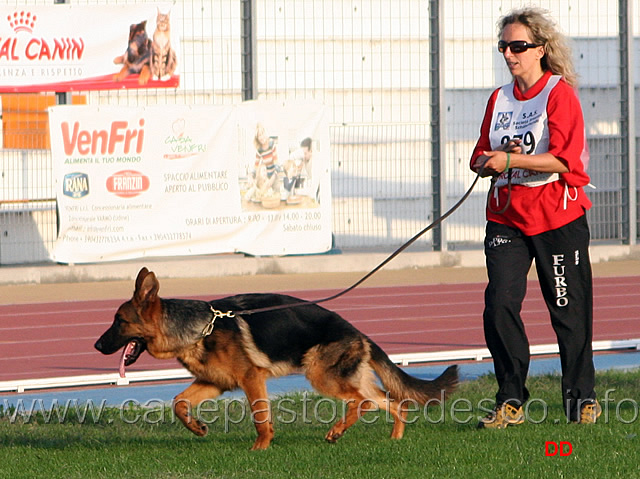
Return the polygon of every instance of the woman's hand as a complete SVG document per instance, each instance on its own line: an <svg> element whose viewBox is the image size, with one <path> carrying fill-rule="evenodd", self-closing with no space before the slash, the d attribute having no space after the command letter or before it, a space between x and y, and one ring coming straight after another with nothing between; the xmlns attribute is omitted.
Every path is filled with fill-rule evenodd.
<svg viewBox="0 0 640 479"><path fill-rule="evenodd" d="M484 151L482 155L479 156L473 166L473 170L477 172L482 171L481 177L496 176L507 170L507 153L519 154L522 153L521 140L519 139L513 139L499 146L496 150L488 151ZM513 166L511 163L509 167Z"/></svg>

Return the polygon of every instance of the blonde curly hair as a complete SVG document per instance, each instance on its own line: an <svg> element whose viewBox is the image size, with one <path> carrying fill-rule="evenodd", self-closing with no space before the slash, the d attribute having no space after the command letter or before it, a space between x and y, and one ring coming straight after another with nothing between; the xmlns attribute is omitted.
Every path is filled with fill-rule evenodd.
<svg viewBox="0 0 640 479"><path fill-rule="evenodd" d="M526 27L529 31L533 43L543 45L545 54L541 60L541 66L544 71L550 71L554 74L562 75L567 83L572 87L577 88L578 78L573 63L572 52L567 39L558 29L555 21L551 19L547 10L533 7L526 7L514 10L499 19L498 24L498 37L501 37L504 29L507 25L518 23Z"/></svg>

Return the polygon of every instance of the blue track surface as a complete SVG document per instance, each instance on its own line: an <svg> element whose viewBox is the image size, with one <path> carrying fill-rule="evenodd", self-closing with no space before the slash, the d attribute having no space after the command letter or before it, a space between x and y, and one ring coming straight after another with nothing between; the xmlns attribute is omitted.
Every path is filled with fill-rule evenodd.
<svg viewBox="0 0 640 479"><path fill-rule="evenodd" d="M143 405L152 401L155 406L160 402L169 401L187 387L189 382L182 381L171 384L134 386L117 386L89 389L64 390L42 393L28 393L0 396L0 406L6 408L21 402L23 406L29 407L33 404L49 409L56 400L58 404L63 405L70 401L82 404L90 401L95 405L100 405L104 400L106 405L119 406L128 404ZM594 363L597 370L627 370L640 368L640 351L614 354L602 354L594 356ZM268 391L273 396L280 396L292 392L310 390L310 385L302 375L292 375L268 381ZM460 380L470 380L494 371L492 362L481 362L477 363L465 363L460 366ZM555 357L546 359L532 359L530 367L530 375L560 373L560 359ZM403 368L410 374L423 379L433 379L444 371L447 365L431 365L427 366ZM243 397L242 391L227 392L221 398L232 398ZM494 391L487 391L489 395Z"/></svg>

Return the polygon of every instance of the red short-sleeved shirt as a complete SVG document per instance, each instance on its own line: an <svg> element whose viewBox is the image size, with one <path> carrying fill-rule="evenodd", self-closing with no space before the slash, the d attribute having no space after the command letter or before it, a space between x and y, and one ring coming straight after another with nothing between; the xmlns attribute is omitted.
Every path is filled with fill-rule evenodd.
<svg viewBox="0 0 640 479"><path fill-rule="evenodd" d="M560 180L535 187L513 184L511 194L511 204L503 214L495 214L487 209L487 220L518 228L526 235L531 236L561 227L582 216L592 205L583 189L590 181L585 169L588 163L588 152L586 144L583 114L576 92L563 79L550 91L547 108L549 135L549 145L548 152L564 161L570 172L560 174ZM472 154L471 166L483 151L491 151L489 135L494 107L499 88L490 97L482 124L480 137ZM532 99L541 92L551 77L551 72L547 72L525 95L520 91L515 81L513 87L515 99L519 101ZM498 188L498 198L491 197L491 208L498 212L506 203L508 194L507 186Z"/></svg>

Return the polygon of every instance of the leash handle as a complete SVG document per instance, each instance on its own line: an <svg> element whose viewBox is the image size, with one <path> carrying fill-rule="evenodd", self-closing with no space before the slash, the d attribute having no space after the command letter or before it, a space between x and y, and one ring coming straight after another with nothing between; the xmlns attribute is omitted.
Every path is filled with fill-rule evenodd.
<svg viewBox="0 0 640 479"><path fill-rule="evenodd" d="M510 205L511 201L512 181L512 174L510 168L507 175L508 179L507 185L508 191L507 196L507 200L505 206L499 210L493 210L491 206L491 197L494 193L496 189L496 184L498 176L492 177L491 182L491 186L488 192L487 197L486 206L487 210L494 214L503 215Z"/></svg>

